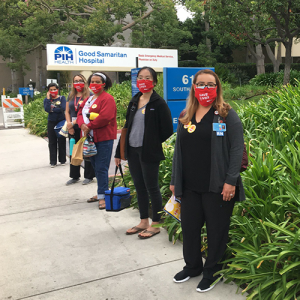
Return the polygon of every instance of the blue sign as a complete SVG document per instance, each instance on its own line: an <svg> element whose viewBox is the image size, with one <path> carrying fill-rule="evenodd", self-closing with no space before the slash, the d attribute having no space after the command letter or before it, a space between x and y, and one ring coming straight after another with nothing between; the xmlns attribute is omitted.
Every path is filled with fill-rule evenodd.
<svg viewBox="0 0 300 300"><path fill-rule="evenodd" d="M136 85L137 79L137 75L140 69L141 68L134 68L136 69L131 69L131 81L132 93L132 97L138 93L139 91L139 90Z"/></svg>
<svg viewBox="0 0 300 300"><path fill-rule="evenodd" d="M173 126L173 130L174 132L177 130L178 120L180 113L185 109L186 105L186 101L184 100L180 101L168 101L167 103L170 109L172 117Z"/></svg>
<svg viewBox="0 0 300 300"><path fill-rule="evenodd" d="M25 87L23 88L19 88L19 94L24 95L31 95L29 96L33 97L33 89L31 89L28 87L29 88Z"/></svg>
<svg viewBox="0 0 300 300"><path fill-rule="evenodd" d="M205 69L209 69L213 71L216 69L210 67L201 67L197 68L163 68L164 90L164 99L168 101L171 100L180 100L187 99L190 91L195 74L200 70Z"/></svg>

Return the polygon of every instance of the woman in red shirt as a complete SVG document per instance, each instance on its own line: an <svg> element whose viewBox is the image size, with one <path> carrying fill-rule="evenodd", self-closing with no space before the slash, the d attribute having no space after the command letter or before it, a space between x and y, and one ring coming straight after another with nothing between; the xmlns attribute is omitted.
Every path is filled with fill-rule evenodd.
<svg viewBox="0 0 300 300"><path fill-rule="evenodd" d="M116 105L113 97L106 92L112 85L111 79L104 72L97 72L88 77L88 84L94 95L84 100L84 101L80 106L77 117L77 123L85 136L89 134L93 137L97 150L97 155L90 157L95 173L97 180L98 187L97 194L97 198L93 197L87 201L92 202L99 201L99 209L105 209L105 190L108 190L108 173L113 145L113 141L117 138ZM94 112L98 114L96 118L92 120L89 119L87 114Z"/></svg>

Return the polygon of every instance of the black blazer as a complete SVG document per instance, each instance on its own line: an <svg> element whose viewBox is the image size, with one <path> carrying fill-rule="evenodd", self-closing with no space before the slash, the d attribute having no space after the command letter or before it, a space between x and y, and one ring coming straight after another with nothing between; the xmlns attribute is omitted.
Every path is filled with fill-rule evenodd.
<svg viewBox="0 0 300 300"><path fill-rule="evenodd" d="M171 113L169 108L165 100L161 97L153 90L153 92L148 103L146 107L145 116L145 125L143 142L142 151L142 161L147 162L157 162L165 159L162 148L161 144L173 134L173 127ZM128 128L125 141L125 157L127 160L129 141L129 137L134 117L137 110L139 98L143 94L139 91L131 100L128 106L126 117L126 122L124 128ZM120 139L118 145L116 149L115 158L120 158Z"/></svg>

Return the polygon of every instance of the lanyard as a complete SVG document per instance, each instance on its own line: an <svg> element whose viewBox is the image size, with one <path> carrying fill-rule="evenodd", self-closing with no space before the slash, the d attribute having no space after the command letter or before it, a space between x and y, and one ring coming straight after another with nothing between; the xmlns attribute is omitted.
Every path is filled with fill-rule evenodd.
<svg viewBox="0 0 300 300"><path fill-rule="evenodd" d="M76 97L77 99L76 95L74 99L74 103L75 111L79 110L78 109L78 103L81 101L82 97L82 96L79 98L77 102L76 101Z"/></svg>

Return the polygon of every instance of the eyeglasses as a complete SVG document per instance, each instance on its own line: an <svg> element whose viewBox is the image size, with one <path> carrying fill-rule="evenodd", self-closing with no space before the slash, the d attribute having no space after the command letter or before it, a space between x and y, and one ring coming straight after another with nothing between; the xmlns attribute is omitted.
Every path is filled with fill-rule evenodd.
<svg viewBox="0 0 300 300"><path fill-rule="evenodd" d="M84 83L84 81L79 81L75 80L74 83Z"/></svg>
<svg viewBox="0 0 300 300"><path fill-rule="evenodd" d="M212 89L216 87L217 85L213 83L209 83L206 85L203 83L197 83L195 84L197 88L204 89L206 86L208 89Z"/></svg>

